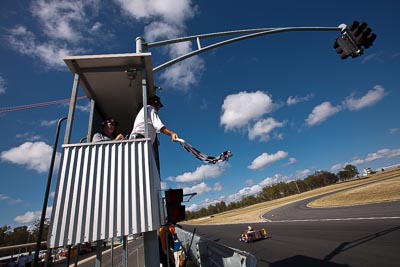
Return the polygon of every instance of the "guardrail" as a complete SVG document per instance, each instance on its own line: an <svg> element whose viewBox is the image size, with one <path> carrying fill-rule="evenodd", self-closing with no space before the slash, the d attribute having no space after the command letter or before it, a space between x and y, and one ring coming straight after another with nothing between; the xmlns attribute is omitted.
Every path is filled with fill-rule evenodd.
<svg viewBox="0 0 400 267"><path fill-rule="evenodd" d="M176 230L178 237L184 246L189 259L195 259L197 265L191 265L191 261L188 261L188 267L193 266L209 267L216 266L220 267L224 266L231 267L254 267L258 264L255 256L250 253L226 246L184 230L177 227Z"/></svg>

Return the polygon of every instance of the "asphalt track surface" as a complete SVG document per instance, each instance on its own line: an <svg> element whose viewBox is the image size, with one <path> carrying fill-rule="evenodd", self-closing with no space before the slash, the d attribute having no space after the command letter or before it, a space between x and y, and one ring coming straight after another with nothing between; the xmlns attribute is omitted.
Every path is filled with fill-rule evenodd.
<svg viewBox="0 0 400 267"><path fill-rule="evenodd" d="M266 223L256 223L251 225L256 229L265 227L270 238L252 243L245 243L239 242L239 236L247 228L247 224L235 224L214 226L196 226L196 233L201 236L228 246L252 253L257 259L257 266L288 267L294 266L323 267L358 266L362 267L391 266L400 266L400 202L390 202L378 204L332 208L325 208L311 209L305 205L316 198L310 198L271 211L263 215ZM191 231L194 226L184 225L184 229Z"/></svg>

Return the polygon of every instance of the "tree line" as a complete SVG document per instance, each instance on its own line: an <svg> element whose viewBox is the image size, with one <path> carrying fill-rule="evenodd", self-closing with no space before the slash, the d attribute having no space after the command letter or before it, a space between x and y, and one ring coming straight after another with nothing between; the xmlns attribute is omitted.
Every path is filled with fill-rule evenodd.
<svg viewBox="0 0 400 267"><path fill-rule="evenodd" d="M206 208L204 207L197 211L186 211L186 219L195 219L216 214L219 213L249 206L255 204L273 200L301 193L336 183L339 181L346 181L359 175L358 171L356 167L349 164L336 174L326 171L316 171L315 173L308 176L304 179L287 182L281 182L264 187L257 195L251 195L243 197L240 201L228 203L227 205L225 201L221 201L213 205L210 205Z"/></svg>
<svg viewBox="0 0 400 267"><path fill-rule="evenodd" d="M34 224L30 230L28 226L20 226L13 228L7 225L1 226L0 229L0 247L4 247L23 244L32 243L36 243L39 233L40 220L36 220ZM43 231L41 240L46 242L49 226L49 220L45 219ZM0 251L0 257L2 257L10 255L10 251ZM34 251L34 247L32 248L20 249L21 252L25 252L30 250Z"/></svg>

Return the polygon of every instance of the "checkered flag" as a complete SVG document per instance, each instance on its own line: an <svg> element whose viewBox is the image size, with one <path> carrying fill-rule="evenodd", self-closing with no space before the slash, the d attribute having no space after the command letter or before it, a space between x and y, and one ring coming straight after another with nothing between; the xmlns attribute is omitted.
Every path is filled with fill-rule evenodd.
<svg viewBox="0 0 400 267"><path fill-rule="evenodd" d="M186 151L187 151L195 157L204 162L209 163L216 164L214 163L221 162L227 160L228 160L228 158L232 156L232 153L230 151L226 151L222 152L219 156L215 157L212 157L204 154L200 152L200 151L193 147L184 140L179 138L177 140Z"/></svg>

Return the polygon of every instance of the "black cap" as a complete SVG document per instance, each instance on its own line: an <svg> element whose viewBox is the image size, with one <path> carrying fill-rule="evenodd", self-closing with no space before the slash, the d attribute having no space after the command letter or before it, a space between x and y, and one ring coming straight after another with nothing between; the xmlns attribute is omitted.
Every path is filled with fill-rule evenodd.
<svg viewBox="0 0 400 267"><path fill-rule="evenodd" d="M117 126L120 124L116 121L116 120L112 118L109 118L101 123L104 125L106 125L108 123L114 123L116 127Z"/></svg>
<svg viewBox="0 0 400 267"><path fill-rule="evenodd" d="M161 107L163 107L163 105L160 99L157 95L153 95L155 96L150 97L148 101L150 104L159 105Z"/></svg>

